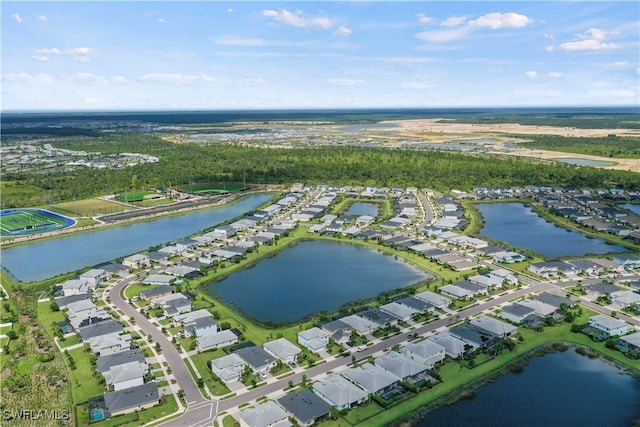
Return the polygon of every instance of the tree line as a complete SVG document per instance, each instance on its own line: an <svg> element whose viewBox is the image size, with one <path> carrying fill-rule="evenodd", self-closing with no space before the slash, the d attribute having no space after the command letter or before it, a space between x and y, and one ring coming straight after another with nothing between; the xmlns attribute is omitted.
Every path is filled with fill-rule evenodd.
<svg viewBox="0 0 640 427"><path fill-rule="evenodd" d="M559 164L545 164L521 158L484 155L472 155L447 152L346 146L326 146L298 148L267 148L226 144L202 146L193 144L175 144L154 135L136 134L112 134L96 138L72 139L51 143L59 148L107 153L136 152L158 156L161 162L118 169L100 170L79 168L70 172L56 172L37 174L5 173L2 184L33 189L33 197L26 197L18 191L5 194L2 199L2 208L37 205L39 197L65 201L147 188L159 189L196 182L243 182L259 184L304 182L343 185L410 186L427 187L442 191L453 189L468 190L475 186L510 186L541 185L571 187L637 188L640 181L636 173Z"/></svg>

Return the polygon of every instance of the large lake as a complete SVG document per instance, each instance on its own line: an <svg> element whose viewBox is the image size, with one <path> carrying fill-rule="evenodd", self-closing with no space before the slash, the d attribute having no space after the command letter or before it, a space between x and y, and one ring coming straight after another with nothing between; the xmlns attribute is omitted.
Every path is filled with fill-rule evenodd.
<svg viewBox="0 0 640 427"><path fill-rule="evenodd" d="M482 215L485 223L480 234L499 242L505 242L509 245L524 248L535 252L547 257L572 256L582 256L588 254L602 254L612 252L623 252L627 249L617 245L611 245L600 239L590 238L578 232L565 229L548 222L533 211L531 207L526 207L521 203L502 202L498 203L477 204L476 207Z"/></svg>
<svg viewBox="0 0 640 427"><path fill-rule="evenodd" d="M303 241L271 258L262 259L254 267L234 273L222 281L211 283L208 287L209 291L225 300L259 321L276 323L295 322L317 312L337 310L347 302L373 297L385 291L409 286L432 276L408 264L395 260L392 256L381 253L373 249L352 244L327 241Z"/></svg>
<svg viewBox="0 0 640 427"><path fill-rule="evenodd" d="M234 218L254 209L271 198L270 194L260 194L245 198L231 205L212 209L200 210L177 216L166 217L150 221L112 228L13 247L2 250L2 267L18 280L26 282L38 281L64 273L99 264L145 250L150 247L181 239L218 224Z"/></svg>
<svg viewBox="0 0 640 427"><path fill-rule="evenodd" d="M422 427L443 426L454 427L460 426L487 427L542 427L565 426L598 427L631 426L633 421L640 419L640 382L616 367L600 359L592 359L579 355L573 349L562 353L554 353L532 359L521 374L509 373L488 384L478 387L475 399L462 400L429 413L417 426Z"/></svg>

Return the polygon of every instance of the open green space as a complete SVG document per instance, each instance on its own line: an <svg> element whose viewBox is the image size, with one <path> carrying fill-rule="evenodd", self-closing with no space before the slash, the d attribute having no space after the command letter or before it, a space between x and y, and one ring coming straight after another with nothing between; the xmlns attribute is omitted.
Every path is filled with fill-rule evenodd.
<svg viewBox="0 0 640 427"><path fill-rule="evenodd" d="M519 145L529 148L533 148L568 153L584 154L589 155L612 158L640 158L640 137L619 137L615 136L603 137L565 137L557 135L542 135L518 135L521 138L533 141L528 142L520 142Z"/></svg>
<svg viewBox="0 0 640 427"><path fill-rule="evenodd" d="M208 368L207 363L210 360L222 357L226 354L222 349L217 349L190 356L196 368L200 374L212 395L217 396L223 396L231 392L224 382L220 379Z"/></svg>
<svg viewBox="0 0 640 427"><path fill-rule="evenodd" d="M153 192L145 191L131 191L133 192L128 192L121 194L116 197L119 201L130 203L131 202L139 202L144 200L148 196L157 195L158 197L162 197L161 195Z"/></svg>
<svg viewBox="0 0 640 427"><path fill-rule="evenodd" d="M229 192L235 192L247 189L248 188L246 185L239 183L199 183L197 184L185 185L178 187L181 191L191 194L202 195L209 195Z"/></svg>
<svg viewBox="0 0 640 427"><path fill-rule="evenodd" d="M73 217L90 217L115 213L123 211L126 207L119 203L98 198L89 198L72 201L62 202L55 204L47 205L47 209L48 209L54 212Z"/></svg>

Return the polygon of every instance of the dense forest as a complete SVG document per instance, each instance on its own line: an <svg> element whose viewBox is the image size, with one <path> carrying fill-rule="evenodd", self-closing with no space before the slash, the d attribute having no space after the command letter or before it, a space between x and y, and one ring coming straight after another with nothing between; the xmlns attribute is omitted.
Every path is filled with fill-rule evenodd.
<svg viewBox="0 0 640 427"><path fill-rule="evenodd" d="M149 188L163 188L195 182L243 182L259 184L304 182L349 185L406 186L426 187L444 191L452 189L470 190L473 186L504 186L547 185L573 187L618 187L630 189L640 187L640 180L635 173L557 164L544 164L517 158L449 153L444 152L338 146L288 149L250 147L226 144L204 146L170 143L154 135L134 134L113 134L95 138L70 139L53 143L60 148L108 153L135 152L152 154L161 158L160 163L117 169L100 170L79 168L74 171L32 174L7 173L3 177L2 208L44 204L46 198L60 201L84 198L127 190Z"/></svg>
<svg viewBox="0 0 640 427"><path fill-rule="evenodd" d="M532 139L532 141L518 144L524 147L572 153L583 154L615 158L640 158L640 137L595 137L591 138L581 137L566 137L555 135L518 135L517 138L528 139Z"/></svg>

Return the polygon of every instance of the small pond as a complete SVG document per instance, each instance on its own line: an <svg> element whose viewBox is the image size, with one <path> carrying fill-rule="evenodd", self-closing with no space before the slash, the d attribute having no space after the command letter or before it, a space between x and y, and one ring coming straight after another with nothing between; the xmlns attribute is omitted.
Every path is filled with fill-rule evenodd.
<svg viewBox="0 0 640 427"><path fill-rule="evenodd" d="M346 215L351 215L355 216L368 215L374 217L374 218L378 216L378 212L379 206L377 203L359 202L353 202L346 213Z"/></svg>
<svg viewBox="0 0 640 427"><path fill-rule="evenodd" d="M555 160L559 162L573 165L586 166L610 166L615 165L615 162L597 160L578 158L556 158Z"/></svg>
<svg viewBox="0 0 640 427"><path fill-rule="evenodd" d="M319 312L334 311L349 302L374 297L382 292L409 286L434 276L371 248L351 244L328 241L303 241L278 253L274 257L263 259L252 267L232 274L225 279L208 285L208 290L259 321L278 323L294 322Z"/></svg>

